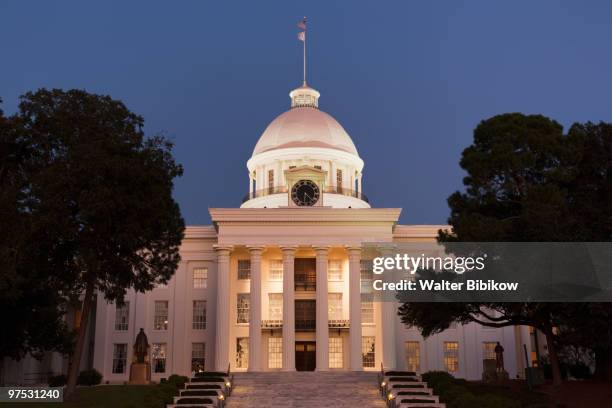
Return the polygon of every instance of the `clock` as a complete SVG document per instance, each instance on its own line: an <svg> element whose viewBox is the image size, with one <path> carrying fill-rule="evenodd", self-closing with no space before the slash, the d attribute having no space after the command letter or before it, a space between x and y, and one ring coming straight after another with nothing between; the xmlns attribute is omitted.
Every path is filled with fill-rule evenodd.
<svg viewBox="0 0 612 408"><path fill-rule="evenodd" d="M291 198L294 203L298 206L311 206L315 205L318 201L320 197L320 191L318 186L313 181L309 180L298 180L293 186L291 190Z"/></svg>

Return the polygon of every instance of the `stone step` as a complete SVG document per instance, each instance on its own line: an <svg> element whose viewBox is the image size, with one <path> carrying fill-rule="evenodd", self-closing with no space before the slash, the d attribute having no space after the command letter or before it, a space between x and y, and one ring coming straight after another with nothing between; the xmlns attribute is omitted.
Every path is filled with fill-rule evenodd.
<svg viewBox="0 0 612 408"><path fill-rule="evenodd" d="M377 386L377 372L335 372L277 372L255 373L235 373L235 380L236 386L231 397L227 399L226 408L261 407L348 408L360 407L367 408L386 407L385 402L380 396Z"/></svg>
<svg viewBox="0 0 612 408"><path fill-rule="evenodd" d="M186 397L176 396L172 398L174 398L173 404L178 406L191 405L205 405L207 404L216 406L218 403L218 397L207 396L205 397L190 396Z"/></svg>
<svg viewBox="0 0 612 408"><path fill-rule="evenodd" d="M396 407L399 408L446 408L446 404L444 403L403 403L401 404L397 404Z"/></svg>
<svg viewBox="0 0 612 408"><path fill-rule="evenodd" d="M416 403L414 404L419 404L438 403L440 398L436 395L430 395L418 396L397 396L396 400L400 404L407 404L405 403L411 404Z"/></svg>
<svg viewBox="0 0 612 408"><path fill-rule="evenodd" d="M167 403L166 408L216 408L216 405L210 404L198 404L180 405L172 404L168 404Z"/></svg>

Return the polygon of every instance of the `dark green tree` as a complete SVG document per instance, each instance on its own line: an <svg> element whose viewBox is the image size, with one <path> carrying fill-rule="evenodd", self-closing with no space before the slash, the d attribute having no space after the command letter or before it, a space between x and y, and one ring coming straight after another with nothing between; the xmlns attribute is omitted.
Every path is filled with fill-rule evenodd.
<svg viewBox="0 0 612 408"><path fill-rule="evenodd" d="M174 162L171 152L172 144L163 137L144 138L143 118L129 111L120 101L79 90L41 90L34 93L27 93L21 99L16 119L21 123L25 146L36 151L33 169L27 175L27 201L33 224L35 249L46 257L46 263L37 265L39 275L47 275L65 298L78 297L82 302L81 321L77 328L76 341L70 364L66 394L70 396L74 391L84 345L85 334L96 293L111 301L121 302L128 288L140 291L150 290L157 284L167 282L174 273L180 260L178 248L183 237L184 223L177 204L172 197L173 181L182 174L182 167Z"/></svg>
<svg viewBox="0 0 612 408"><path fill-rule="evenodd" d="M34 244L35 227L29 205L28 186L28 176L34 168L36 154L36 150L28 144L21 122L15 117L5 117L0 109L0 304L1 318L4 323L3 329L0 333L0 360L6 357L18 360L29 354L39 358L46 351L54 350L62 352L70 351L72 337L63 320L63 307L65 300L52 276L42 272L37 266L45 262L44 256Z"/></svg>
<svg viewBox="0 0 612 408"><path fill-rule="evenodd" d="M571 210L568 200L568 186L575 176L576 158L560 124L543 116L514 113L496 116L480 123L474 130L474 143L463 151L460 165L468 173L464 179L465 191L452 194L448 200L451 211L449 222L452 232L439 231L439 242L467 242L568 241L572 227L569 215ZM554 339L554 328L560 324L567 311L564 305L549 303L404 303L399 310L403 323L419 327L425 336L445 330L453 322L472 322L491 327L522 325L532 326L543 332L547 338L554 383L561 384L560 366Z"/></svg>
<svg viewBox="0 0 612 408"><path fill-rule="evenodd" d="M596 123L574 124L568 132L568 141L576 158L573 176L568 188L569 193L569 217L567 221L570 225L572 236L567 240L600 242L609 241L612 236L612 124L602 122L597 124ZM563 344L568 344L592 351L595 358L595 377L599 379L608 379L612 378L612 308L612 303L585 303L568 305L574 309L561 327L560 337Z"/></svg>

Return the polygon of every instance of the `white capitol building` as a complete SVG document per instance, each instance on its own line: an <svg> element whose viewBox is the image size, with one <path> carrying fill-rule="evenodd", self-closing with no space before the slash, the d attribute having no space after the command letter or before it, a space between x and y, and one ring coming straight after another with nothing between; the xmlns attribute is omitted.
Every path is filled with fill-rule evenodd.
<svg viewBox="0 0 612 408"><path fill-rule="evenodd" d="M538 339L527 327L487 328L473 324L454 327L424 340L416 329L404 327L397 315L397 304L373 301L371 268L361 262L362 244L368 242L434 242L441 225L398 225L401 208L372 208L362 192L363 161L349 135L333 117L319 109L319 92L305 84L290 93L291 108L274 119L261 135L247 164L249 193L239 208L213 208L209 210L213 225L188 227L180 250L182 259L179 268L168 284L146 293L127 292L125 307L118 307L99 296L88 335L89 349L82 365L96 368L109 383L122 383L128 380L134 340L140 329L144 329L151 347L150 363L154 382L173 374L189 375L194 369L243 371L304 370L379 370L381 366L418 371L444 370L466 379L481 379L484 358L494 358L494 345L499 341L505 349L506 368L511 378L522 373L525 365L524 344L530 361L537 359ZM4 361L5 381L27 382L31 372L65 372L67 364L64 358L54 355L40 362L29 358L23 363Z"/></svg>

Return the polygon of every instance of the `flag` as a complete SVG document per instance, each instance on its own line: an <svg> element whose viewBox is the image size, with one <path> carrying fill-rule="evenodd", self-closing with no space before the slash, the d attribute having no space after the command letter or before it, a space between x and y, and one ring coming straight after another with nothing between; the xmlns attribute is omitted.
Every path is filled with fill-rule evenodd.
<svg viewBox="0 0 612 408"><path fill-rule="evenodd" d="M303 42L305 42L305 34L307 34L303 31L298 33L298 39Z"/></svg>
<svg viewBox="0 0 612 408"><path fill-rule="evenodd" d="M297 27L301 29L302 30L306 30L306 17L304 17L304 19L302 21L298 22Z"/></svg>

